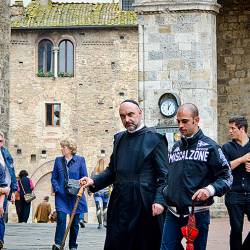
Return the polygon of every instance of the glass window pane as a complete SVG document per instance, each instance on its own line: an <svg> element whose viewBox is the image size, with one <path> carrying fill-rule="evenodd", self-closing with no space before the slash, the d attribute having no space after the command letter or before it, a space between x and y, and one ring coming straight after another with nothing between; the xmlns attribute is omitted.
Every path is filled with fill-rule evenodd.
<svg viewBox="0 0 250 250"><path fill-rule="evenodd" d="M52 64L53 66L52 62L53 64L52 60L53 56L52 55L52 45L51 43L47 43L47 72L52 72Z"/></svg>
<svg viewBox="0 0 250 250"><path fill-rule="evenodd" d="M45 56L44 57L45 53L45 49L44 47L40 45L38 49L38 69L44 71L44 67L43 69L44 64L44 60Z"/></svg>
<svg viewBox="0 0 250 250"><path fill-rule="evenodd" d="M46 104L46 125L52 125L52 104Z"/></svg>
<svg viewBox="0 0 250 250"><path fill-rule="evenodd" d="M57 126L61 125L60 124L60 113L61 109L60 104L54 104L54 124L52 125Z"/></svg>
<svg viewBox="0 0 250 250"><path fill-rule="evenodd" d="M66 60L67 66L67 73L73 74L73 44L69 41L67 41L67 62Z"/></svg>
<svg viewBox="0 0 250 250"><path fill-rule="evenodd" d="M39 43L38 48L38 69L45 73L48 72L52 71L53 60L52 49L53 45L52 44L49 40L43 40Z"/></svg>
<svg viewBox="0 0 250 250"><path fill-rule="evenodd" d="M63 41L60 43L59 50L59 73L61 72L65 72L65 41Z"/></svg>

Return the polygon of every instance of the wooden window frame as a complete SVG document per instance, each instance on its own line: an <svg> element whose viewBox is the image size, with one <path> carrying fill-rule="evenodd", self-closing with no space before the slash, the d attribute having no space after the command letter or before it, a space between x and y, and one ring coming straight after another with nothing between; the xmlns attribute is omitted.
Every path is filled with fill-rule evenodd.
<svg viewBox="0 0 250 250"><path fill-rule="evenodd" d="M61 103L45 103L45 117L46 127L60 127L61 125ZM55 105L59 105L60 109L59 114L59 121L58 119L59 123L55 125L54 124L54 120L55 122L54 118L55 114L54 116L55 108L54 110ZM52 123L51 125L49 124L48 123L48 105L51 105L51 123Z"/></svg>

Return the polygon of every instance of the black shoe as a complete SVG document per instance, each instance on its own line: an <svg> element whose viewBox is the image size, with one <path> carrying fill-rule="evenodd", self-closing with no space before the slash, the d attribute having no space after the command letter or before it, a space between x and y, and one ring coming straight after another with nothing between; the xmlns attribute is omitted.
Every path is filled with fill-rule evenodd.
<svg viewBox="0 0 250 250"><path fill-rule="evenodd" d="M60 248L59 248L55 245L53 245L52 248L52 250L60 250Z"/></svg>
<svg viewBox="0 0 250 250"><path fill-rule="evenodd" d="M101 229L102 227L102 225L100 223L97 228L97 229Z"/></svg>
<svg viewBox="0 0 250 250"><path fill-rule="evenodd" d="M85 225L83 221L80 221L79 223L81 228L85 228Z"/></svg>
<svg viewBox="0 0 250 250"><path fill-rule="evenodd" d="M0 240L0 250L3 248L3 242L4 241Z"/></svg>

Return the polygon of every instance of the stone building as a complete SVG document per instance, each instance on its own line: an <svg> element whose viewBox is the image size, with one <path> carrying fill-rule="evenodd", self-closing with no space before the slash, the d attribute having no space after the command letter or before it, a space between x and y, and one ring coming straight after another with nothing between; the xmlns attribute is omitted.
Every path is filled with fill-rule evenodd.
<svg viewBox="0 0 250 250"><path fill-rule="evenodd" d="M12 24L10 59L10 107L9 130L9 147L15 159L17 172L24 168L28 170L36 185L35 190L38 197L33 206L45 195L51 193L50 178L54 157L60 154L59 139L66 137L72 137L77 141L79 153L85 156L90 174L101 154L105 154L106 163L112 150L112 135L122 129L117 110L119 103L126 98L134 98L139 100L144 110L144 121L147 126L156 126L160 132L166 133L170 142L174 141L177 130L175 119L175 108L180 104L186 102L195 102L201 110L201 125L207 134L222 143L227 140L226 126L228 117L234 114L242 114L250 118L250 112L247 105L250 100L250 87L249 83L250 73L249 63L250 45L250 5L247 0L226 0L222 1L210 0L196 0L146 1L136 0L132 8L131 1L124 0L119 3L59 3L41 0L34 0L24 9L22 0L18 0L12 8ZM89 198L90 210L89 219L91 222L94 216L93 198ZM214 211L223 212L222 199L218 199ZM171 103L174 109L169 113L164 108L164 103Z"/></svg>
<svg viewBox="0 0 250 250"><path fill-rule="evenodd" d="M124 98L138 98L138 37L135 13L130 11L121 11L118 4L102 3L98 4L80 3L45 3L38 1L32 1L30 5L24 8L21 0L12 7L11 59L10 68L10 110L9 147L15 159L15 166L18 172L22 169L27 169L35 184L35 192L38 197L33 203L34 208L44 195L51 194L50 179L55 157L61 154L59 141L64 138L70 137L76 140L79 154L85 155L89 174L96 165L99 156L105 154L106 164L112 151L113 134L122 129L117 108ZM95 210L94 206L90 206L90 210ZM88 202L93 203L92 196Z"/></svg>
<svg viewBox="0 0 250 250"><path fill-rule="evenodd" d="M7 134L8 128L8 111L9 107L8 103L9 97L9 53L10 33L9 6L7 0L4 0L0 2L0 24L1 22L0 31L0 130Z"/></svg>

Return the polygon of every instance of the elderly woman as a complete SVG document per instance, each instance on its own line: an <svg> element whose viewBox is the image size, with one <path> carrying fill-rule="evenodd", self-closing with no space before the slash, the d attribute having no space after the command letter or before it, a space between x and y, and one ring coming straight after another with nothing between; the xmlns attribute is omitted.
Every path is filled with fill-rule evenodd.
<svg viewBox="0 0 250 250"><path fill-rule="evenodd" d="M57 222L55 235L54 239L55 243L52 248L52 250L56 250L60 248L62 242L66 227L66 218L67 214L71 214L76 200L76 196L69 193L66 186L68 179L72 179L79 180L83 177L87 175L85 160L83 157L76 155L76 151L77 147L75 143L71 140L67 139L60 142L61 147L62 157L57 157L55 160L54 167L51 180L52 186L55 193L55 205L57 213ZM69 244L69 250L77 250L77 244L76 242L79 228L79 214L87 212L87 206L84 194L80 200L73 222L70 229Z"/></svg>

